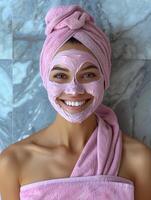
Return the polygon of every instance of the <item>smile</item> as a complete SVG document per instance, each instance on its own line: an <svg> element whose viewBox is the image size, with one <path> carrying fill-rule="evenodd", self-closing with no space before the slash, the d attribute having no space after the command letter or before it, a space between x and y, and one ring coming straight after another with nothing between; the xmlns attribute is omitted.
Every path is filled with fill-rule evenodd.
<svg viewBox="0 0 151 200"><path fill-rule="evenodd" d="M74 110L78 110L84 108L88 103L89 102L93 99L89 99L81 101L74 101L64 100L60 99L61 105L66 109Z"/></svg>
<svg viewBox="0 0 151 200"><path fill-rule="evenodd" d="M84 104L85 104L86 101L63 101L66 105L71 106L77 106L75 107L80 106Z"/></svg>

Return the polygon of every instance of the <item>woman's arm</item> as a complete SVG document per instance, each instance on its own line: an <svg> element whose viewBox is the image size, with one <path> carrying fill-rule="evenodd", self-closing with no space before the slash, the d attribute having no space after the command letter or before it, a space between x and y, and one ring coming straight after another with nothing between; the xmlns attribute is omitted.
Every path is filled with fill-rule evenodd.
<svg viewBox="0 0 151 200"><path fill-rule="evenodd" d="M14 154L10 151L12 150L4 150L0 155L0 192L2 199L3 200L18 200L20 199L19 194L20 193L19 190L20 189L18 177L18 168L17 161Z"/></svg>
<svg viewBox="0 0 151 200"><path fill-rule="evenodd" d="M135 168L134 167L135 173L135 200L151 200L151 149L143 145L140 145L140 149L139 147L136 158L134 158L134 162Z"/></svg>

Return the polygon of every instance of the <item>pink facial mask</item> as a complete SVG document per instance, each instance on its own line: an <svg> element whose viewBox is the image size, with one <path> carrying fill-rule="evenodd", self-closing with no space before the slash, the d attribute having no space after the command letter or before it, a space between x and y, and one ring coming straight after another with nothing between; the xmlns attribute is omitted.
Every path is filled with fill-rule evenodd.
<svg viewBox="0 0 151 200"><path fill-rule="evenodd" d="M92 114L95 112L98 107L102 102L104 94L104 79L101 70L100 66L97 60L93 55L88 52L83 51L74 49L69 49L71 50L65 50L60 52L55 55L50 65L47 80L47 91L49 100L56 111L63 117L68 121L74 123L80 123L82 122ZM68 94L71 98L71 95L77 96L79 94L84 94L87 93L92 95L93 96L93 100L91 104L86 107L85 109L75 113L71 113L67 110L63 109L57 100L62 94L63 93L67 96ZM79 82L76 77L77 77L77 74L82 66L87 62L91 63L96 66L99 70L101 75L99 79L90 82L84 83ZM59 65L64 66L72 73L72 77L73 77L71 81L67 83L58 83L54 81L50 80L50 72L55 65Z"/></svg>

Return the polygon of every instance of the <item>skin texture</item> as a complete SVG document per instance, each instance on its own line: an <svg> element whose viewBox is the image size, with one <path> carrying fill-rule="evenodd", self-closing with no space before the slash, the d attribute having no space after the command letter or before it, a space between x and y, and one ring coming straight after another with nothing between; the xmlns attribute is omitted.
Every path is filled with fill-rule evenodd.
<svg viewBox="0 0 151 200"><path fill-rule="evenodd" d="M49 179L61 178L70 176L75 164L80 156L81 152L90 136L97 125L95 115L93 114L89 117L81 124L74 124L67 121L59 115L57 114L55 121L46 128L45 128L23 140L11 145L0 154L0 191L2 194L2 200L19 200L19 194L20 186L34 182ZM122 132L123 147L122 145L122 157L118 176L124 177L133 181L135 185L135 200L151 200L151 150L142 143ZM89 51L87 48L79 44L65 44L59 51L73 47L81 50ZM84 95L79 97L88 97L89 93ZM63 93L61 97L67 97Z"/></svg>

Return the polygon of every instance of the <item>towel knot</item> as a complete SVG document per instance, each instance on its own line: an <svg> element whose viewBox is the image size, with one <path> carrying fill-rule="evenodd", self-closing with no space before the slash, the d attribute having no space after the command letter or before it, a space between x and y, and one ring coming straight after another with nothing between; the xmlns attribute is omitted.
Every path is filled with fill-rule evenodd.
<svg viewBox="0 0 151 200"><path fill-rule="evenodd" d="M60 47L64 44L72 37L76 38L78 40L85 46L94 54L98 61L102 70L102 74L104 75L105 83L105 89L109 88L110 83L111 63L111 48L110 44L109 39L105 34L100 27L96 26L94 19L88 12L78 5L74 5L60 6L50 9L45 17L46 28L45 29L46 39L43 46L40 57L40 72L44 85L47 89L47 84L48 72L51 61L53 57Z"/></svg>
<svg viewBox="0 0 151 200"><path fill-rule="evenodd" d="M85 24L90 22L94 22L93 18L89 14L84 11L80 9L78 10L72 10L72 12L68 13L68 17L66 13L57 13L58 14L57 16L55 12L55 14L53 19L49 19L49 15L48 14L45 20L46 20L46 27L45 34L48 35L54 31L55 30L66 28L68 27L69 29L73 30L83 28Z"/></svg>

